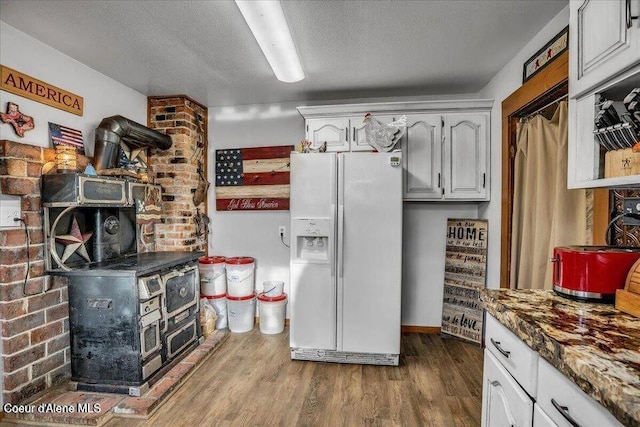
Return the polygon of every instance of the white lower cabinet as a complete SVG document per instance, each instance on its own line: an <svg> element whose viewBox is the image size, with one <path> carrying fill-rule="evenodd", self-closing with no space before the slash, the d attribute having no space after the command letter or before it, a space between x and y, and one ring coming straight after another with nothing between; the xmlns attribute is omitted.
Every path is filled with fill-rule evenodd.
<svg viewBox="0 0 640 427"><path fill-rule="evenodd" d="M533 423L533 427L558 427L548 415L540 407L537 402L534 406Z"/></svg>
<svg viewBox="0 0 640 427"><path fill-rule="evenodd" d="M482 412L482 426L489 427L518 427L531 426L533 410L533 401L494 356L491 352L485 350L484 357L483 397Z"/></svg>
<svg viewBox="0 0 640 427"><path fill-rule="evenodd" d="M512 332L497 321L494 317L487 315L485 324L486 328L485 340L486 344L486 350L492 353L495 357L507 370L527 393L534 398L536 397L538 373L537 365L539 356L536 352L529 347Z"/></svg>
<svg viewBox="0 0 640 427"><path fill-rule="evenodd" d="M482 420L482 427L510 427L515 426L552 427L618 427L623 425L599 403L590 397L575 384L535 352L492 316L487 313L485 338L487 342L484 357Z"/></svg>
<svg viewBox="0 0 640 427"><path fill-rule="evenodd" d="M594 400L545 360L540 357L538 375L538 392L537 403L544 412L560 427L570 427L574 426L587 427L615 427L622 426L604 407Z"/></svg>

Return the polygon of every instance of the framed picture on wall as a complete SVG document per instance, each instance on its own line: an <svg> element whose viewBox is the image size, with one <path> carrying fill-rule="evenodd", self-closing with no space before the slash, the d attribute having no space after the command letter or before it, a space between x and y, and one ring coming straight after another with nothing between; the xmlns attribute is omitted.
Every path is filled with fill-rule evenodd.
<svg viewBox="0 0 640 427"><path fill-rule="evenodd" d="M551 62L556 57L563 53L568 49L569 27L567 26L544 46L525 62L523 68L523 84L530 79Z"/></svg>
<svg viewBox="0 0 640 427"><path fill-rule="evenodd" d="M55 148L55 146L60 145L70 146L75 148L81 154L85 153L84 141L83 136L81 131L65 126L50 122L48 123L49 129L49 135L51 147Z"/></svg>

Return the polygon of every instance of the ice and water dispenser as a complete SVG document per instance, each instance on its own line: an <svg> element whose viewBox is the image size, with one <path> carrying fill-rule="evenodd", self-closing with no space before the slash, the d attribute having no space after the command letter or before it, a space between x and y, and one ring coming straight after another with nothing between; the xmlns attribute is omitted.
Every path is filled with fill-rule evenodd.
<svg viewBox="0 0 640 427"><path fill-rule="evenodd" d="M293 250L294 257L293 261L319 263L329 263L331 258L332 252L329 245L332 244L333 226L331 219L327 218L294 218L292 222Z"/></svg>

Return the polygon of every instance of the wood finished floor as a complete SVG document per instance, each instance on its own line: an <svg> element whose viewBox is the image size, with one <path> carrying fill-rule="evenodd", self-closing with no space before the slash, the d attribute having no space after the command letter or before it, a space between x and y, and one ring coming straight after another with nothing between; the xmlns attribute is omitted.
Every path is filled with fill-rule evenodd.
<svg viewBox="0 0 640 427"><path fill-rule="evenodd" d="M149 420L115 418L106 423L107 427L156 426L225 426L229 425L334 426L479 426L481 413L482 369L483 355L480 347L434 334L403 334L400 367L384 367L291 361L288 346L288 330L277 336L262 335L257 328L246 334L233 334Z"/></svg>

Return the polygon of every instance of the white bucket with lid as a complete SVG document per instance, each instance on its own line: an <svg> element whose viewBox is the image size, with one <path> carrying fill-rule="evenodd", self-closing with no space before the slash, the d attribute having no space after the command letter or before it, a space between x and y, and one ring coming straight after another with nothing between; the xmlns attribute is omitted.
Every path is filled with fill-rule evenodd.
<svg viewBox="0 0 640 427"><path fill-rule="evenodd" d="M199 258L198 264L200 275L200 290L201 294L208 296L225 294L227 290L226 269L226 258L222 256L208 256Z"/></svg>
<svg viewBox="0 0 640 427"><path fill-rule="evenodd" d="M250 295L237 297L227 295L226 299L227 303L228 325L231 332L238 333L242 333L250 331L253 329L255 321L255 306L256 302L255 293Z"/></svg>
<svg viewBox="0 0 640 427"><path fill-rule="evenodd" d="M263 282L263 292L264 296L269 297L277 297L283 295L284 285L284 281L277 281L267 281Z"/></svg>
<svg viewBox="0 0 640 427"><path fill-rule="evenodd" d="M217 330L224 329L228 327L228 317L227 308L226 293L222 293L224 294L208 296L206 295L201 295L202 297L207 299L208 302L213 308L216 313L217 317L215 324L215 329Z"/></svg>
<svg viewBox="0 0 640 427"><path fill-rule="evenodd" d="M266 334L278 334L283 332L285 324L287 296L284 292L280 296L274 297L269 297L262 293L258 295L259 319L259 325L261 333Z"/></svg>
<svg viewBox="0 0 640 427"><path fill-rule="evenodd" d="M235 257L226 259L227 295L234 297L241 297L250 295L254 295L254 272L255 262L253 258L249 257Z"/></svg>

